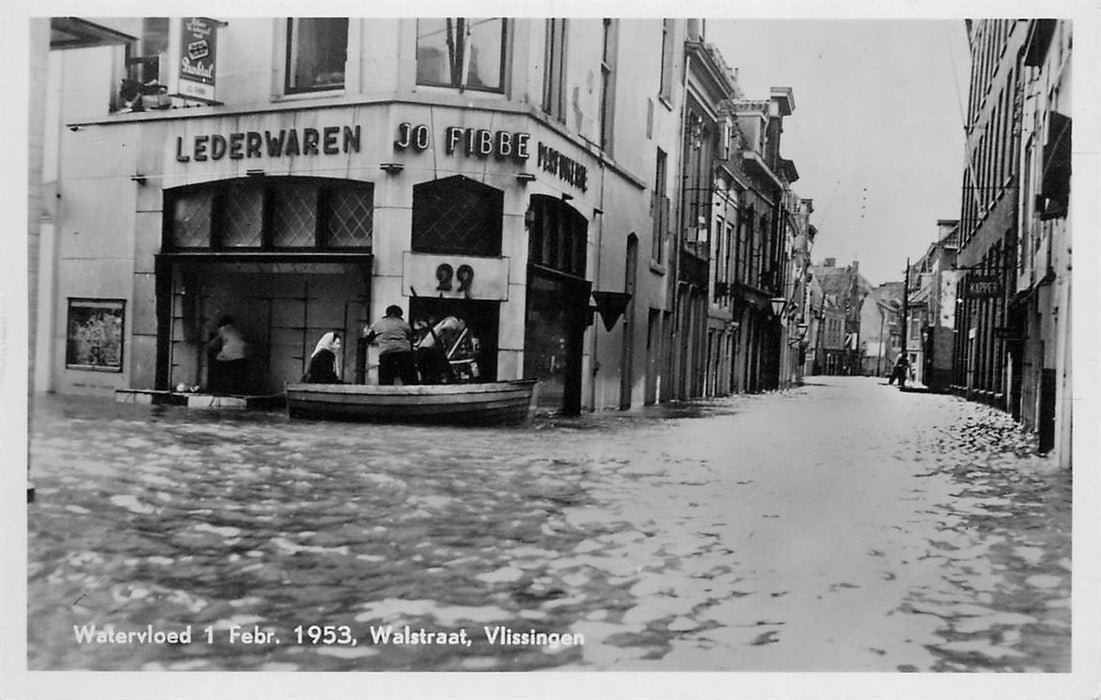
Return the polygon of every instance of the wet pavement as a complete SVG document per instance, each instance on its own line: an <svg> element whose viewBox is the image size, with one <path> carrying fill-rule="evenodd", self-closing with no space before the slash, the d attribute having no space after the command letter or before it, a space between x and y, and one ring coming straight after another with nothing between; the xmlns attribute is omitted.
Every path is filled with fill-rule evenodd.
<svg viewBox="0 0 1101 700"><path fill-rule="evenodd" d="M30 458L38 497L29 507L28 663L32 670L393 670L1034 671L1070 671L1070 473L1031 453L1032 443L1004 413L953 397L901 392L874 378L813 378L799 390L619 413L610 412L505 429L390 427L290 420L277 413L217 413L65 397L35 397ZM124 644L103 632L131 633Z"/></svg>

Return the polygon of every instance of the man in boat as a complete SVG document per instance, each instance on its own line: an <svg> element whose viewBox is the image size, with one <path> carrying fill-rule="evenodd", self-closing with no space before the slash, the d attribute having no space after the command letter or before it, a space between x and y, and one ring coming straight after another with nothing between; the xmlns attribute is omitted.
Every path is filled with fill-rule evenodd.
<svg viewBox="0 0 1101 700"><path fill-rule="evenodd" d="M377 344L379 351L379 385L393 385L398 378L402 385L416 384L416 368L414 363L412 327L403 319L403 311L399 306L391 305L387 307L385 316L367 327L364 332L364 338L367 343Z"/></svg>
<svg viewBox="0 0 1101 700"><path fill-rule="evenodd" d="M438 322L432 316L418 329L419 336L414 349L415 361L422 383L429 384L441 384L452 383L456 379L450 366L449 355L461 333L466 327L463 321L454 316L448 316Z"/></svg>

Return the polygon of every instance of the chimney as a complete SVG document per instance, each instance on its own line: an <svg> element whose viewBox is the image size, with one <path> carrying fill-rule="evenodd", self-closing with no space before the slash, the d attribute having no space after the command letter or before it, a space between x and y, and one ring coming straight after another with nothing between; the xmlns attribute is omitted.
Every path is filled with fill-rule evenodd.
<svg viewBox="0 0 1101 700"><path fill-rule="evenodd" d="M823 267L831 268L835 266L836 262L836 258L831 257L827 258L823 261Z"/></svg>
<svg viewBox="0 0 1101 700"><path fill-rule="evenodd" d="M859 272L859 262L855 260L854 259L851 266L851 270L854 274Z"/></svg>

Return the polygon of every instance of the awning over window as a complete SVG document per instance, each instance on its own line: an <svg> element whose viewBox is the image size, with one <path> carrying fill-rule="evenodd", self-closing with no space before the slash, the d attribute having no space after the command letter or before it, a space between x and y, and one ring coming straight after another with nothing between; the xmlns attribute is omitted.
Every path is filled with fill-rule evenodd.
<svg viewBox="0 0 1101 700"><path fill-rule="evenodd" d="M81 18L73 17L55 17L50 19L51 31L50 48L54 50L82 48L98 46L126 44L138 41L136 37Z"/></svg>

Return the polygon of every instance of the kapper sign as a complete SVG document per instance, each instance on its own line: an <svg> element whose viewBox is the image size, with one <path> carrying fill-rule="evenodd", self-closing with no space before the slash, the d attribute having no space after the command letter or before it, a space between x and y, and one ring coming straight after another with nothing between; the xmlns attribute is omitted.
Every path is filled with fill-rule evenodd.
<svg viewBox="0 0 1101 700"><path fill-rule="evenodd" d="M181 22L178 86L178 94L183 97L210 102L216 102L215 92L217 29L219 23L206 18L194 17L184 17Z"/></svg>

